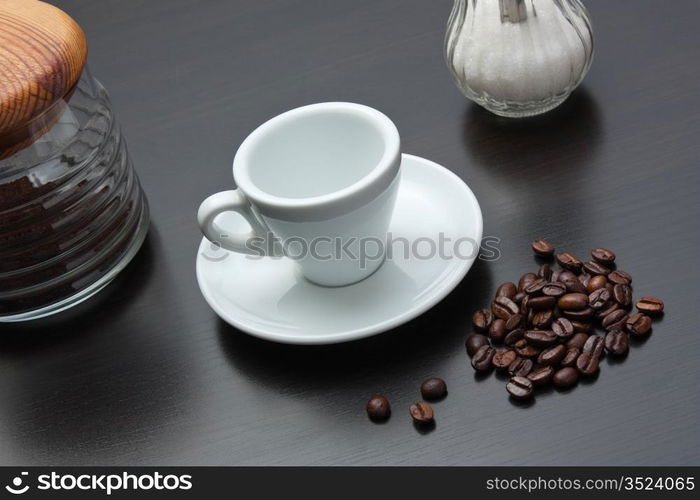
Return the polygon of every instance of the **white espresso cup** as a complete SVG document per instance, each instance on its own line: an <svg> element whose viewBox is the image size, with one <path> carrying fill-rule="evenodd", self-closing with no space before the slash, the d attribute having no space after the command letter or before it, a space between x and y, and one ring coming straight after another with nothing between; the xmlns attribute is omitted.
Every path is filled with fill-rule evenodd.
<svg viewBox="0 0 700 500"><path fill-rule="evenodd" d="M233 164L233 176L238 189L213 194L200 205L198 221L205 238L227 250L258 256L285 256L297 261L304 277L317 284L328 286L342 286L362 280L378 269L385 260L387 233L398 188L401 158L399 133L390 118L373 108L353 103L331 102L310 105L291 110L273 118L261 125L246 138L236 153ZM231 234L216 218L224 212L236 212L245 218L251 228L249 232Z"/></svg>

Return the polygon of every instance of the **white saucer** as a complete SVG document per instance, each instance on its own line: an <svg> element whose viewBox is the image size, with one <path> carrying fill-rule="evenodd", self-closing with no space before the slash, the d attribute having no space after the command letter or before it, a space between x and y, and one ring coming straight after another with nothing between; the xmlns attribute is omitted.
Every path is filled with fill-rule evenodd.
<svg viewBox="0 0 700 500"><path fill-rule="evenodd" d="M312 284L299 275L295 263L287 258L253 258L214 247L204 238L200 244L196 266L198 283L206 301L223 320L241 330L258 337L273 341L294 344L330 344L358 339L389 330L411 320L439 302L462 280L478 255L482 234L482 217L479 205L471 190L452 172L429 160L404 154L402 158L401 182L390 229L395 241L402 237L413 243L421 237L417 255L404 256L402 244L395 244L393 257L385 262L378 271L363 281L346 287L328 288ZM465 242L459 247L461 256L420 258L429 252L429 245L423 237L438 242L439 232L453 241L468 237L477 246ZM238 223L244 231L243 221L232 217L225 224ZM451 244L446 246L448 256L454 251Z"/></svg>

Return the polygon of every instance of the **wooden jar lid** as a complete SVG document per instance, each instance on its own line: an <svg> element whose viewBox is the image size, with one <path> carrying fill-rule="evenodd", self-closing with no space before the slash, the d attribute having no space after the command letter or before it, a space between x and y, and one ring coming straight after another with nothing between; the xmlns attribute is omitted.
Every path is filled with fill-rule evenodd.
<svg viewBox="0 0 700 500"><path fill-rule="evenodd" d="M31 143L42 134L60 117L65 105L63 99L69 97L78 82L87 59L87 41L84 33L78 24L64 12L50 4L35 0L0 0L0 159L8 156Z"/></svg>

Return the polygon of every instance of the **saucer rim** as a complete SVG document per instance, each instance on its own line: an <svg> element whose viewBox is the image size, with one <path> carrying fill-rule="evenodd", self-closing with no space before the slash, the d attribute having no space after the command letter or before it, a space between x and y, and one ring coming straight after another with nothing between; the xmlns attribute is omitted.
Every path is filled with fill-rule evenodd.
<svg viewBox="0 0 700 500"><path fill-rule="evenodd" d="M252 326L248 323L237 320L224 310L212 296L216 295L210 291L203 276L201 251L203 245L209 242L203 237L197 250L196 265L196 279L203 297L208 304L221 320L234 327L248 334L261 339L279 343L295 345L325 345L341 343L367 338L393 329L418 317L438 304L451 293L464 278L478 257L478 254L471 259L462 261L462 264L440 288L437 293L418 305L407 309L402 313L382 321L359 328L328 334L313 336L302 336L286 333L272 332ZM467 201L472 207L476 216L474 222L477 226L474 231L480 246L483 235L483 215L478 200L469 186L458 176L452 171L433 161L414 155L403 153L402 159L409 158L424 166L436 169L443 175L460 184L467 196ZM360 283L347 286L356 286Z"/></svg>

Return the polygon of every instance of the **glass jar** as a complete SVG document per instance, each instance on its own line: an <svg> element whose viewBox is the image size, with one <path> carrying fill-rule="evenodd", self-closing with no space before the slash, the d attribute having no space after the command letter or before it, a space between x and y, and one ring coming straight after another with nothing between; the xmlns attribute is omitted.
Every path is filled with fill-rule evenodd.
<svg viewBox="0 0 700 500"><path fill-rule="evenodd" d="M589 69L593 58L593 35L589 14L579 0L456 0L449 20L445 42L445 58L456 84L465 96L497 115L512 117L521 117L535 115L551 110L563 102L580 83Z"/></svg>

